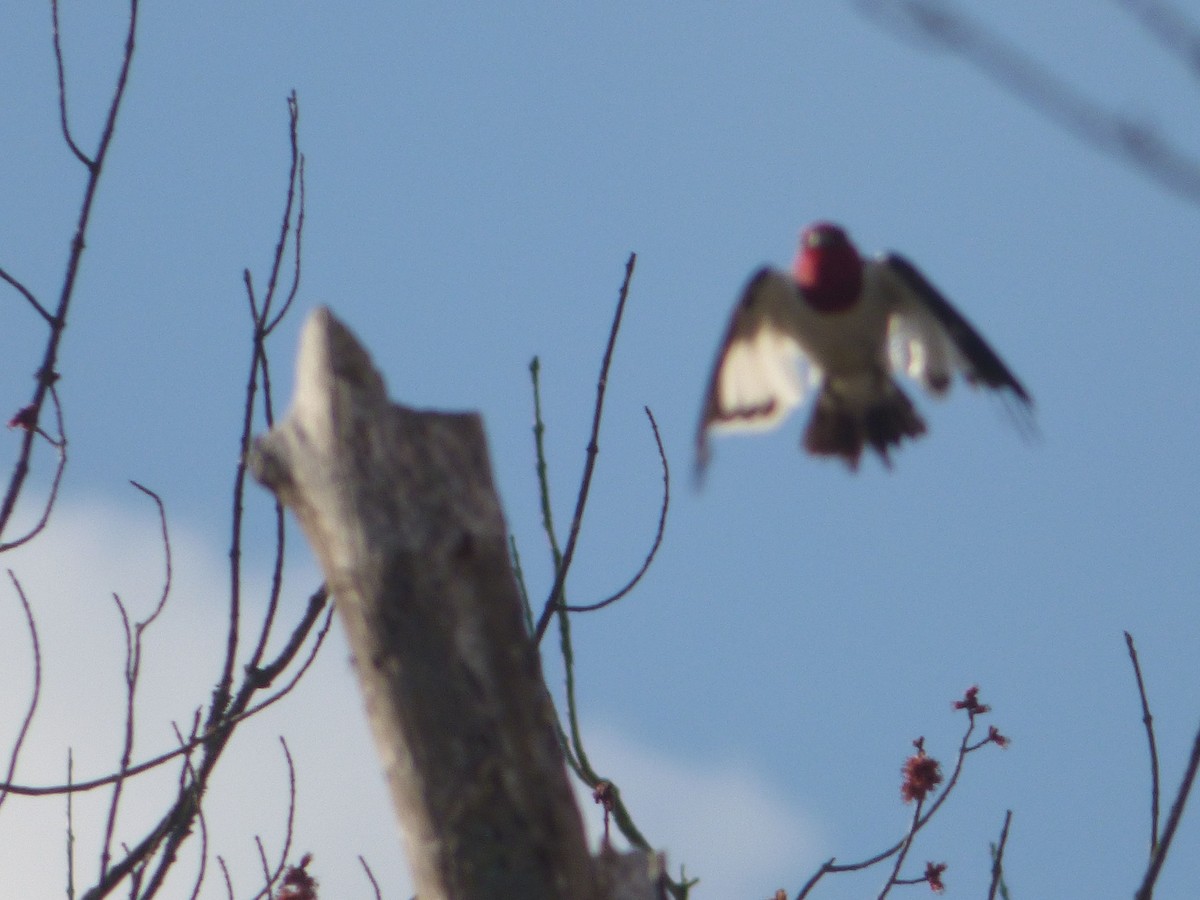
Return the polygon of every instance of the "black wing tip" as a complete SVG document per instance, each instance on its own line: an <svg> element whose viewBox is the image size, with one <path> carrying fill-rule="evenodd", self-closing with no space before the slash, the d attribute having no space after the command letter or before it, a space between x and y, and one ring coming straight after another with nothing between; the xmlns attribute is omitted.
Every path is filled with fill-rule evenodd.
<svg viewBox="0 0 1200 900"><path fill-rule="evenodd" d="M968 376L969 381L997 390L1007 390L1031 412L1034 406L1033 397L981 334L907 258L896 252L888 252L883 257L884 264L891 268L925 299L931 312L946 330L973 370Z"/></svg>

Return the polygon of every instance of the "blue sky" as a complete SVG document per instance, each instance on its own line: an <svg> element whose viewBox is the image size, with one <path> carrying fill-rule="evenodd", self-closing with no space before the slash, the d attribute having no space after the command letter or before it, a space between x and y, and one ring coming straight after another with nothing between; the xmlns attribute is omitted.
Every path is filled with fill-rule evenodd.
<svg viewBox="0 0 1200 900"><path fill-rule="evenodd" d="M901 834L910 810L899 802L899 767L918 734L948 764L962 726L949 704L976 682L1013 747L972 756L962 788L914 849L913 864L945 859L950 896L982 896L1004 810L1015 811L1006 864L1014 897L1129 895L1143 872L1149 801L1145 740L1121 631L1136 635L1155 713L1166 787L1176 784L1200 710L1196 673L1200 416L1195 273L1196 208L1063 132L955 57L885 31L848 4L630 4L368 4L146 4L129 92L100 192L60 369L72 451L59 541L10 566L45 573L44 619L59 622L58 666L120 670L107 580L139 579L137 558L111 559L154 524L130 477L159 490L191 551L178 640L197 640L195 686L148 712L147 753L207 694L206 629L222 634L227 514L249 340L241 269L265 276L286 183L286 95L298 91L309 194L300 313L326 303L365 339L397 400L413 406L483 411L505 509L535 596L551 585L534 485L528 360L539 354L557 520L570 521L600 357L628 252L639 258L613 371L593 496L568 590L575 603L604 598L637 568L654 534L661 472L641 406L654 409L672 468L672 505L661 556L634 596L576 625L583 714L596 733L595 764L613 777L673 862L702 877L699 900L794 894L822 858L866 856ZM1036 397L1040 440L1024 443L994 400L958 387L944 403L917 398L931 433L898 453L891 473L869 459L858 474L797 453L801 416L766 437L720 439L704 491L690 486L692 439L708 368L736 294L756 266L789 262L799 229L816 218L842 222L865 253L896 249L916 262L984 333ZM47 9L24 3L4 11L0 43L0 262L44 298L56 293L84 177L59 138ZM1200 85L1114 4L1013 2L978 14L1090 96L1200 155L1193 119ZM242 741L296 740L301 783L323 799L301 812L301 848L317 853L318 875L336 896L368 896L354 857L370 839L386 857L393 828L362 728L355 764L341 764L313 725L355 710L345 649L330 648L316 685ZM72 123L90 145L118 62L125 5L64 2ZM20 297L1 291L0 388L13 412L26 401L42 334ZM243 794L280 774L250 747L230 780L220 853L246 855L245 886L255 873L252 838L277 827L250 814ZM1195 815L1184 823L1159 896L1190 896L1200 876ZM39 750L60 767L73 699L64 686L61 708L43 707ZM861 897L883 874L824 882L819 897ZM298 314L273 345L281 386L293 360ZM297 604L317 577L303 550L294 559ZM10 866L1 830L19 825L12 804L0 816L0 871ZM60 853L60 825L47 825L44 854ZM386 896L407 896L394 860ZM115 545L82 540L88 522ZM109 645L88 639L111 626Z"/></svg>

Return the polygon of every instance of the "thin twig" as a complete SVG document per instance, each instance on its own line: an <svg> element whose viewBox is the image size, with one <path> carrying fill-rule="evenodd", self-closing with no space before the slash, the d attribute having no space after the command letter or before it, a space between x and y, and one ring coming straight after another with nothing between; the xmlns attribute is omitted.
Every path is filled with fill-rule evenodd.
<svg viewBox="0 0 1200 900"><path fill-rule="evenodd" d="M1163 829L1161 839L1150 861L1141 886L1135 896L1136 900L1150 900L1153 894L1153 889L1165 861L1188 798L1192 789L1197 772L1200 767L1200 730L1198 730L1184 775Z"/></svg>
<svg viewBox="0 0 1200 900"><path fill-rule="evenodd" d="M7 786L14 776L21 750L37 708L40 696L41 680L41 667L40 644L35 619L31 607L19 581L10 568L8 575L14 587L26 618L33 654L33 685L27 711L10 752L5 785L0 786L0 807L11 793Z"/></svg>
<svg viewBox="0 0 1200 900"><path fill-rule="evenodd" d="M534 638L535 644L540 643L551 617L561 606L565 580L573 558L582 522L598 451L598 437L609 370L636 261L636 253L631 253L626 265L625 274L598 379L591 434L586 450L586 460L575 510L562 562L556 573L555 580L536 627Z"/></svg>
<svg viewBox="0 0 1200 900"><path fill-rule="evenodd" d="M254 839L258 853L262 873L266 886L255 895L255 900L269 894L273 878L267 858L264 845L260 836L256 835Z"/></svg>
<svg viewBox="0 0 1200 900"><path fill-rule="evenodd" d="M310 599L306 614L277 658L269 665L252 673L252 680L256 690L266 688L294 659L323 609L326 615L307 657L285 685L265 700L246 708L236 715L232 715L192 739L184 746L163 753L127 769L123 777L129 778L152 770L177 757L212 741L242 722L258 714L290 693L313 662L332 624L333 606L326 607L327 594L323 586ZM42 796L67 793L81 793L109 785L122 775L118 773L69 785L57 785L37 787L0 782L0 789L20 796Z"/></svg>
<svg viewBox="0 0 1200 900"><path fill-rule="evenodd" d="M911 847L921 818L921 811L924 799L918 799L909 830L901 845L891 872L881 891L878 896L877 900L885 900L892 887L896 882L900 871Z"/></svg>
<svg viewBox="0 0 1200 900"><path fill-rule="evenodd" d="M998 890L1003 892L1002 896L1007 893L1003 888L1003 857L1009 832L1012 815L1012 810L1007 810L998 844L991 845L993 859L992 876L987 900L995 900Z"/></svg>
<svg viewBox="0 0 1200 900"><path fill-rule="evenodd" d="M1113 0L1117 5L1123 7L1132 15L1138 18L1145 29L1166 49L1186 65L1194 78L1200 78L1200 29L1179 10L1159 0Z"/></svg>
<svg viewBox="0 0 1200 900"><path fill-rule="evenodd" d="M28 302L33 306L35 310L47 323L51 323L53 318L49 312L43 307L30 290L9 273L2 267L0 267L0 279L6 282L23 295Z"/></svg>
<svg viewBox="0 0 1200 900"><path fill-rule="evenodd" d="M887 25L908 27L942 48L956 53L996 83L1088 145L1120 160L1170 191L1194 204L1200 204L1200 163L1186 155L1155 129L1096 103L1054 75L1047 67L946 3L927 0L858 0L859 9Z"/></svg>
<svg viewBox="0 0 1200 900"><path fill-rule="evenodd" d="M1158 845L1158 832L1160 812L1160 771L1153 720L1148 703L1148 699L1133 638L1129 632L1125 630L1124 634L1130 659L1133 667L1143 713L1143 722L1147 736L1149 749L1151 772L1151 808L1150 855L1153 856Z"/></svg>
<svg viewBox="0 0 1200 900"><path fill-rule="evenodd" d="M122 748L107 814L100 855L100 878L106 874L111 858L111 848L118 812L126 778L126 772L132 758L133 743L135 730L135 697L140 665L128 614L118 594L113 592L112 596L122 624L125 643L125 659L126 705L123 723Z"/></svg>
<svg viewBox="0 0 1200 900"><path fill-rule="evenodd" d="M266 872L267 880L264 888L258 892L252 900L259 900L264 897L270 900L271 891L286 867L286 861L290 853L294 834L296 799L296 777L294 763L285 739L280 735L279 740L284 752L288 773L288 810L285 828L284 844L281 851L279 861L275 868ZM264 867L266 867L266 860L261 842L256 838Z"/></svg>
<svg viewBox="0 0 1200 900"><path fill-rule="evenodd" d="M560 648L564 663L567 712L570 734L565 732L559 720L555 722L559 743L569 767L589 787L594 788L602 779L592 766L584 748L578 717L575 690L574 663L569 616L559 616ZM563 557L559 549L552 514L544 442L544 424L541 413L539 373L540 369L539 361L535 356L530 365L534 399L536 469L538 478L544 529L547 535L556 571L561 570ZM614 783L612 789L613 816L619 828L632 845L644 850L652 848L637 828L620 798L619 790ZM676 896L680 896L676 885L669 884L668 889Z"/></svg>
<svg viewBox="0 0 1200 900"><path fill-rule="evenodd" d="M130 0L130 16L121 66L95 156L90 159L72 145L73 152L88 166L89 173L71 245L62 286L57 305L50 321L50 331L39 368L33 398L27 408L32 409L31 420L36 425L46 394L57 378L56 363L78 274L96 192L115 130L117 117L124 97L135 49L139 0ZM7 529L29 472L35 429L26 430L19 453L0 507L0 536ZM57 3L52 7L57 15Z"/></svg>
<svg viewBox="0 0 1200 900"><path fill-rule="evenodd" d="M167 520L163 503L161 499L157 493L136 481L130 480L131 485L152 499L156 506L159 517L161 537L164 555L164 572L163 585L157 604L149 616L137 624L136 629L139 639L141 635L158 617L162 612L170 595L173 576L172 551Z"/></svg>
<svg viewBox="0 0 1200 900"><path fill-rule="evenodd" d="M562 569L562 554L557 538L557 531L554 525L548 477L548 468L546 459L544 441L545 427L541 410L540 385L540 359L535 356L531 361L529 367L531 377L534 406L535 468L538 481L543 529L546 533L551 552L555 573Z"/></svg>
<svg viewBox="0 0 1200 900"><path fill-rule="evenodd" d="M263 328L267 334L272 332L289 311L297 294L301 279L302 242L306 207L305 158L299 151L298 129L299 109L294 89L288 100L293 155L290 182L293 188L298 189L299 199L294 227L293 266L291 285L286 298L278 313ZM277 254L276 272L282 261L284 243L287 237L287 219L285 219ZM285 215L290 218L291 207L290 202L285 209ZM273 293L274 285L269 286L269 295ZM264 320L266 311L264 304Z"/></svg>
<svg viewBox="0 0 1200 900"><path fill-rule="evenodd" d="M226 888L228 900L235 900L235 895L230 875L227 864L223 857L218 855L216 859L221 870Z"/></svg>
<svg viewBox="0 0 1200 900"><path fill-rule="evenodd" d="M563 599L565 575L578 533L598 446L597 439L608 372L637 255L630 254L597 386L597 397L587 461L566 553L560 551L553 519L544 442L545 427L541 411L540 388L540 360L535 356L530 364L534 401L534 426L536 465L543 526L549 543L557 579L537 626L533 630L539 642L556 609L564 609ZM569 734L555 721L559 743L569 767L584 783L593 788L602 781L610 782L613 820L631 846L650 851L652 847L637 827L622 800L617 786L608 779L603 779L593 768L584 748L575 695L574 663L569 616L559 615L560 649L564 663ZM647 561L630 586L604 604L620 599L645 572L661 541L669 495L669 471L655 420L647 409L664 468L664 504L660 515L659 532ZM686 897L692 883L683 878L680 883L667 879L665 886L668 892L679 900ZM527 618L532 618L526 598ZM515 543L512 543L513 556L517 560ZM518 581L524 592L524 581L522 576Z"/></svg>
<svg viewBox="0 0 1200 900"><path fill-rule="evenodd" d="M522 601L522 608L527 630L531 635L534 627L532 607L520 559L515 537L510 534L510 554L512 558L514 575Z"/></svg>
<svg viewBox="0 0 1200 900"><path fill-rule="evenodd" d="M229 706L228 719L218 723L218 727L206 729L207 733L201 742L203 757L195 770L195 780L181 789L174 804L139 844L131 848L124 859L111 867L107 875L85 894L84 900L100 900L125 878L143 870L153 855L161 850L161 858L150 882L150 887L157 892L176 857L180 846L190 833L190 825L197 814L198 805L212 773L230 738L235 721L262 709L279 699L293 688L315 657L331 620L328 616L325 625L314 644L312 652L290 683L272 697L253 708L248 708L255 693L270 683L270 679L287 665L287 660L278 659L279 669L272 671L275 664L248 674ZM311 599L304 627L310 629L320 608L313 610L319 596L324 601L324 589ZM283 652L294 657L303 640L292 640Z"/></svg>
<svg viewBox="0 0 1200 900"><path fill-rule="evenodd" d="M199 864L197 873L189 900L198 900L207 871L208 851L209 844L206 818L202 801L197 808L196 820L199 826L200 838Z"/></svg>
<svg viewBox="0 0 1200 900"><path fill-rule="evenodd" d="M364 857L359 854L358 859L372 887L375 900L382 900L382 894L378 883L373 873Z"/></svg>
<svg viewBox="0 0 1200 900"><path fill-rule="evenodd" d="M618 601L630 593L643 578L655 558L663 539L670 498L670 482L669 467L658 427L651 411L647 405L644 410L650 422L663 470L663 494L656 534L652 545L640 568L625 586L606 599L590 605L570 606L564 608L569 612L590 612L602 609Z"/></svg>
<svg viewBox="0 0 1200 900"><path fill-rule="evenodd" d="M262 328L264 335L274 327L286 311L286 307L280 311L280 315L268 324L270 309L275 297L279 278L292 229L292 215L298 187L298 174L301 163L298 135L299 107L296 94L293 89L287 100L291 157L288 179L288 186L279 235L271 266L266 293L262 301L261 315L257 324ZM295 278L293 287L298 286L298 273Z"/></svg>
<svg viewBox="0 0 1200 900"><path fill-rule="evenodd" d="M290 304L290 297L280 314L268 324L292 224L302 159L299 149L298 124L299 110L295 91L288 96L290 164L287 189L279 235L272 261L266 293L260 300L256 298L249 269L244 270L244 279L252 317L252 343L249 373L244 394L242 424L239 440L239 456L234 478L230 549L230 606L225 663L214 691L210 725L223 718L230 700L240 635L241 601L241 565L246 469L245 459L253 434L261 378L267 424L273 420L266 339ZM282 506L276 500L276 556L272 591L266 616L249 663L251 667L256 666L264 651L272 626L281 583L284 522ZM291 291L298 287L300 262L297 258ZM301 207L298 225L304 220Z"/></svg>
<svg viewBox="0 0 1200 900"><path fill-rule="evenodd" d="M62 51L59 21L59 7L58 0L51 0L53 43L58 85L60 121L61 129L65 140L69 148L79 161L90 170L94 171L97 165L95 161L88 157L78 146L72 136L68 121L67 106L67 97L64 60Z"/></svg>
<svg viewBox="0 0 1200 900"><path fill-rule="evenodd" d="M197 900L206 874L208 855L208 835L202 800L197 806L196 819L199 826L201 845L199 853L199 862L197 874L190 900ZM190 760L190 754L186 754L184 760L185 771L194 784L196 775ZM176 723L172 722L172 727L178 740L182 745L187 742ZM196 730L199 726L199 713L198 710L192 725L191 734L194 738Z"/></svg>
<svg viewBox="0 0 1200 900"><path fill-rule="evenodd" d="M73 791L69 791L66 795L66 817L67 821L66 842L67 886L66 890L67 900L74 900L75 895L74 880L75 856L75 839L73 813ZM69 787L72 783L73 775L73 750L69 746L67 765L67 783Z"/></svg>
<svg viewBox="0 0 1200 900"><path fill-rule="evenodd" d="M67 448L68 444L65 433L64 418L60 398L56 388L52 382L47 393L50 398L55 415L58 438L53 438L39 426L35 426L33 430L58 451L58 461L42 511L38 521L30 530L20 537L8 542L0 542L0 553L16 548L28 542L44 530L56 503L68 460Z"/></svg>
<svg viewBox="0 0 1200 900"><path fill-rule="evenodd" d="M920 830L926 826L952 793L958 782L964 767L966 757L971 753L994 741L991 735L973 744L971 740L976 724L976 717L984 712L985 708L978 712L968 709L968 724L960 742L955 767L950 777L928 808L923 810L918 806L912 825L904 837L886 849L868 858L853 863L839 864L833 856L823 864L808 880L797 895L796 900L804 900L826 874L860 871L869 868L901 852Z"/></svg>
<svg viewBox="0 0 1200 900"><path fill-rule="evenodd" d="M132 757L135 735L136 695L140 677L144 634L162 612L170 595L172 579L172 559L170 538L164 506L157 493L135 481L130 481L133 486L153 500L158 510L165 561L163 586L155 606L146 618L133 624L118 594L113 595L125 636L125 665L126 703L122 749L106 819L104 834L101 845L100 871L101 879L105 874L112 856L111 847L119 809Z"/></svg>

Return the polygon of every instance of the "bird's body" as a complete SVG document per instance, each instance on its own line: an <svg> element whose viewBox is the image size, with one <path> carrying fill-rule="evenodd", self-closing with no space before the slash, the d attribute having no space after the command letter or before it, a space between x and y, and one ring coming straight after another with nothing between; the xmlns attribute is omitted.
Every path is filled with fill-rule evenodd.
<svg viewBox="0 0 1200 900"><path fill-rule="evenodd" d="M750 279L732 316L709 385L698 437L698 463L702 468L708 456L707 436L710 431L774 428L803 399L809 387L820 387L805 437L805 447L814 454L840 457L855 469L865 445L875 449L887 464L889 448L925 432L926 425L892 375L904 371L936 396L946 392L957 370L970 382L1007 391L1027 408L1031 397L986 342L911 264L894 254L863 261L840 227L820 222L805 231L792 273L764 267Z"/></svg>

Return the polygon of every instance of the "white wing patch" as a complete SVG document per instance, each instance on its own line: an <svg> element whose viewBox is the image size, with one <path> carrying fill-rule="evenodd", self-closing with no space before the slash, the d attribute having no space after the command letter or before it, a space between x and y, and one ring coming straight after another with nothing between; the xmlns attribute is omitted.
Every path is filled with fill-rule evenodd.
<svg viewBox="0 0 1200 900"><path fill-rule="evenodd" d="M948 390L954 373L965 367L961 357L938 322L926 312L920 310L890 317L888 334L888 355L891 368L919 382L934 395L944 394Z"/></svg>
<svg viewBox="0 0 1200 900"><path fill-rule="evenodd" d="M701 475L709 457L708 436L710 432L765 430L776 426L803 400L808 386L820 380L821 372L804 354L797 340L799 305L803 302L794 281L785 273L764 267L750 279L733 312L712 371L696 437L697 476Z"/></svg>
<svg viewBox="0 0 1200 900"><path fill-rule="evenodd" d="M808 384L802 374L805 358L796 342L789 336L764 325L754 334L746 339L735 339L727 350L717 376L717 405L710 425L715 431L766 430L777 426L804 398Z"/></svg>

